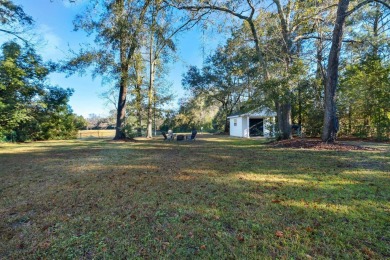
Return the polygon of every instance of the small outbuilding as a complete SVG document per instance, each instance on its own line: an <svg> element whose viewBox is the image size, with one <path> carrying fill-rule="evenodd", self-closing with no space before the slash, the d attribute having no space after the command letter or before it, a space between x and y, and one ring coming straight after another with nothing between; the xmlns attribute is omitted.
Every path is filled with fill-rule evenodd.
<svg viewBox="0 0 390 260"><path fill-rule="evenodd" d="M272 132L274 128L276 113L268 109L256 109L249 112L243 113L238 112L227 117L230 121L230 136L241 137L248 138L258 136L270 137Z"/></svg>

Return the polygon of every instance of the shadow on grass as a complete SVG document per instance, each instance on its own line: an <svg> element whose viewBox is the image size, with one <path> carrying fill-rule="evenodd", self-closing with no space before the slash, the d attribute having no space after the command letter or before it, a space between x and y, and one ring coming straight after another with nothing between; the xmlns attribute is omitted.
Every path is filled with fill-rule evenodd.
<svg viewBox="0 0 390 260"><path fill-rule="evenodd" d="M4 220L0 224L1 239L0 256L5 258L36 257L107 258L114 257L157 258L163 256L169 258L241 258L304 258L311 257L342 258L389 257L389 183L387 153L379 152L364 152L304 151L272 149L258 142L219 138L211 139L183 143L155 141L130 143L113 143L105 141L58 143L41 143L18 147L0 155L0 176L3 181L0 185L0 217Z"/></svg>

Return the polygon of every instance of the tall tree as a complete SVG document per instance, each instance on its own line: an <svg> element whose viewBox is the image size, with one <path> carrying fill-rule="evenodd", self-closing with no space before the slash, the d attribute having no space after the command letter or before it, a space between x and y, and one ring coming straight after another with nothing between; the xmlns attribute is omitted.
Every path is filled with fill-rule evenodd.
<svg viewBox="0 0 390 260"><path fill-rule="evenodd" d="M370 4L363 7L350 17L349 22L350 32L347 34L356 39L355 43L346 44L346 50L351 59L357 59L363 55L370 55L377 56L384 58L390 54L390 18L389 20L390 13L390 9L388 9L383 5L377 2Z"/></svg>
<svg viewBox="0 0 390 260"><path fill-rule="evenodd" d="M145 68L141 54L138 52L136 57L135 57L133 66L134 70L134 75L133 79L134 83L133 82L134 87L133 92L135 96L135 102L136 118L137 118L136 122L137 134L138 136L142 136L142 111L143 105L142 107L143 98L142 87L144 79L143 73L145 69L144 66Z"/></svg>
<svg viewBox="0 0 390 260"><path fill-rule="evenodd" d="M229 122L227 118L234 110L238 110L238 105L244 93L249 87L247 76L244 72L248 72L245 67L248 63L242 60L240 54L235 51L228 43L227 46L219 47L207 60L201 71L196 67L190 67L188 71L184 76L182 82L185 88L191 91L195 96L199 95L205 97L207 100L219 103L220 111L219 115L223 123L225 132L229 132Z"/></svg>
<svg viewBox="0 0 390 260"><path fill-rule="evenodd" d="M52 69L49 65L44 63L41 58L32 47L28 46L23 47L17 43L13 42L8 42L2 45L2 54L0 54L0 139L6 136L18 141L75 137L75 123L77 119L67 104L73 91L69 89L64 89L47 85L47 76Z"/></svg>
<svg viewBox="0 0 390 260"><path fill-rule="evenodd" d="M298 42L303 39L298 33L300 28L305 26L309 20L315 19L317 13L300 13L299 11L303 4L299 1L290 0L285 4L278 0L267 1L275 6L278 19L276 30L273 32L280 32L280 50L279 57L284 64L280 64L286 69L282 80L280 74L272 75L270 68L270 60L276 59L267 54L267 39L260 37L260 31L263 29L256 26L256 21L263 18L263 14L269 13L260 1L245 0L227 1L194 1L168 1L179 9L189 10L191 13L204 12L221 12L230 15L243 21L249 28L257 57L258 67L263 79L264 85L274 88L273 95L276 110L278 115L279 127L282 133L282 138L286 139L291 138L291 100L292 98L290 76L290 71L294 71L294 56L296 55Z"/></svg>
<svg viewBox="0 0 390 260"><path fill-rule="evenodd" d="M347 16L351 14L363 6L371 2L377 2L382 4L389 8L390 8L388 1L370 0L363 1L358 4L348 11L350 0L339 0L338 5L336 19L333 31L331 48L329 53L327 71L327 76L325 84L325 101L323 126L322 141L327 142L333 142L335 141L339 126L336 110L336 91L338 83L339 73L339 62L345 23Z"/></svg>
<svg viewBox="0 0 390 260"><path fill-rule="evenodd" d="M32 48L24 49L18 44L14 42L7 42L2 47L2 54L0 58L0 134L11 131L19 126L22 122L31 120L32 108L29 104L35 96L43 93L43 89L42 80L48 75L48 69L42 65L42 62Z"/></svg>
<svg viewBox="0 0 390 260"><path fill-rule="evenodd" d="M153 112L153 107L156 102L155 98L156 94L156 90L155 85L157 70L163 70L166 68L162 68L162 61L167 62L171 55L169 55L177 50L173 40L180 33L191 28L201 20L202 15L198 16L184 18L178 15L172 7L166 4L161 0L154 0L148 13L148 26L149 36L147 39L146 43L148 51L149 73L148 98L148 106L147 110L148 114L147 125L147 137L152 138Z"/></svg>
<svg viewBox="0 0 390 260"><path fill-rule="evenodd" d="M363 137L373 137L379 140L388 137L390 122L390 100L389 95L384 93L390 93L389 74L390 32L390 10L379 3L373 3L363 7L350 17L348 24L351 28L348 34L359 43L346 43L345 53L343 61L348 64L345 69L342 70L340 80L340 87L338 95L338 104L340 121L347 127L339 130L344 134L351 134Z"/></svg>
<svg viewBox="0 0 390 260"><path fill-rule="evenodd" d="M340 84L338 104L340 108L339 116L348 127L344 133L353 134L362 137L373 137L379 140L382 140L390 137L390 63L382 60L374 53L364 58L361 62L348 65L345 71L341 77Z"/></svg>
<svg viewBox="0 0 390 260"><path fill-rule="evenodd" d="M152 4L152 0L137 1L133 0L113 0L109 1L95 0L87 9L85 13L77 17L75 23L75 29L83 29L89 34L95 34L96 38L97 48L90 47L85 50L81 50L79 54L68 62L64 68L71 72L85 72L86 67L93 65L95 66L94 74L100 74L104 73L111 76L119 88L119 93L117 109L116 132L114 139L121 139L126 138L123 128L125 121L126 113L126 98L129 85L129 72L133 62L136 49L140 47L145 27L145 21L148 8Z"/></svg>
<svg viewBox="0 0 390 260"><path fill-rule="evenodd" d="M261 69L264 80L268 80L270 77L269 73L264 49L262 47L259 37L258 31L255 26L256 12L256 7L254 3L250 0L228 1L223 1L219 3L215 2L203 1L199 1L193 5L193 1L176 1L167 1L166 2L180 10L188 10L193 15L201 12L203 16L206 15L212 11L217 12L221 12L230 15L243 21L248 24L252 37L258 61L260 65L258 69Z"/></svg>

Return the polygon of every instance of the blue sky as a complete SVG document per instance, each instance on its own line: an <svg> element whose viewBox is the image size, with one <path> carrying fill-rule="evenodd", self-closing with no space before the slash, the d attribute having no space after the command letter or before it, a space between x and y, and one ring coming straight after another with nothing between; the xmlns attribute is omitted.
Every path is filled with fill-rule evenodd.
<svg viewBox="0 0 390 260"><path fill-rule="evenodd" d="M89 42L93 43L93 37L88 38L83 31L74 32L72 22L75 16L82 11L88 1L84 0L76 4L69 3L67 0L14 0L14 4L21 5L26 13L33 17L35 21L35 32L39 40L38 41L37 52L46 60L51 60L56 61L64 58L69 55L69 48L77 51L81 43ZM82 76L74 75L66 78L64 74L56 73L52 73L49 78L51 85L57 85L64 88L73 88L75 91L69 102L75 113L86 117L91 114L107 115L110 110L114 108L103 99L98 96L107 89L107 86L102 86L100 77L94 79L89 75ZM167 78L173 85L172 91L175 95L176 99L172 105L176 107L178 98L182 97L186 94L181 85L182 74L185 72L188 65L194 65L201 66L203 61L202 48L204 40L202 42L202 34L199 29L195 28L190 31L183 34L178 38L178 54L179 60L173 64L169 64L170 72ZM219 37L215 37L211 40L209 36L205 45L206 51L209 51L217 45Z"/></svg>

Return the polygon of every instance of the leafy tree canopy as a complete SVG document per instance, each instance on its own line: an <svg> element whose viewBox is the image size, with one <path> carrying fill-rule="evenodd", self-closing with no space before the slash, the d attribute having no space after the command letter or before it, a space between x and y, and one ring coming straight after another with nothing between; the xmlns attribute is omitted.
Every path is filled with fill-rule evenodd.
<svg viewBox="0 0 390 260"><path fill-rule="evenodd" d="M54 87L47 84L47 77L52 68L49 64L45 64L32 47L23 47L14 42L8 42L2 45L2 52L0 56L0 139L11 139L19 141L48 139L59 138L69 138L74 136L77 124L71 109L67 104L74 90Z"/></svg>

